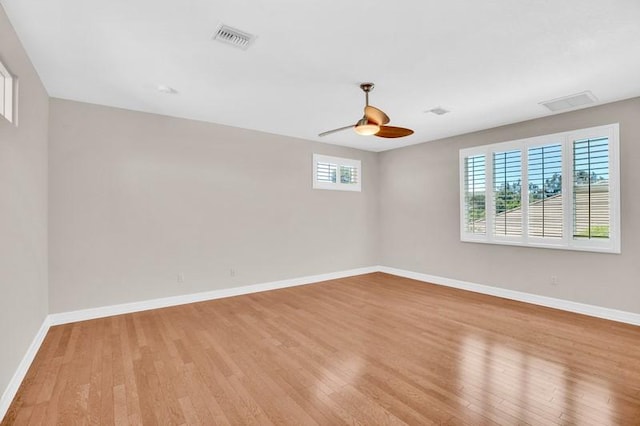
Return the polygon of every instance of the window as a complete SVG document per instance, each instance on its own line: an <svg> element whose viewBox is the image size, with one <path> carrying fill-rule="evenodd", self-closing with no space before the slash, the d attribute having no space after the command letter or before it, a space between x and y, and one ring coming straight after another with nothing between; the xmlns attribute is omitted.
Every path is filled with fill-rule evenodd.
<svg viewBox="0 0 640 426"><path fill-rule="evenodd" d="M350 191L361 191L361 162L357 160L343 158L324 156L325 155L313 154L313 188L318 189L326 189Z"/></svg>
<svg viewBox="0 0 640 426"><path fill-rule="evenodd" d="M10 122L14 122L14 113L13 109L14 103L14 79L2 62L0 60L0 116L2 116Z"/></svg>
<svg viewBox="0 0 640 426"><path fill-rule="evenodd" d="M460 150L460 166L461 240L466 241L617 253L620 253L619 186L619 124L598 127Z"/></svg>

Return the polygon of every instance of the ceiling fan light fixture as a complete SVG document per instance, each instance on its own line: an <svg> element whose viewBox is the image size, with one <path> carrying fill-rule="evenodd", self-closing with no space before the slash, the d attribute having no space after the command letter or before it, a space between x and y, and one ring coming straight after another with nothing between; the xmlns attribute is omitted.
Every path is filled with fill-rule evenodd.
<svg viewBox="0 0 640 426"><path fill-rule="evenodd" d="M389 117L381 110L373 106L369 105L369 93L374 87L373 83L363 83L359 86L365 94L365 99L364 116L354 125L346 126L323 132L317 135L321 137L351 128L359 135L366 136L374 136L382 138L398 138L408 136L415 132L410 129L387 125L390 121Z"/></svg>
<svg viewBox="0 0 640 426"><path fill-rule="evenodd" d="M380 130L380 126L374 123L369 123L367 119L363 118L364 119L359 120L354 128L355 132L360 135L367 136L376 134Z"/></svg>

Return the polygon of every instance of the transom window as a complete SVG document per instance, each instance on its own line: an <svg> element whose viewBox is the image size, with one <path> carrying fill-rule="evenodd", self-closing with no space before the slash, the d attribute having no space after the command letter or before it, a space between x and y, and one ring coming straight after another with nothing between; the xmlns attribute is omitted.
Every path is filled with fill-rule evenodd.
<svg viewBox="0 0 640 426"><path fill-rule="evenodd" d="M460 166L461 240L465 241L620 253L619 188L619 124L611 125L464 149L460 151Z"/></svg>
<svg viewBox="0 0 640 426"><path fill-rule="evenodd" d="M361 164L360 160L326 156L318 154L313 154L313 188L318 189L325 189L351 191L361 191Z"/></svg>

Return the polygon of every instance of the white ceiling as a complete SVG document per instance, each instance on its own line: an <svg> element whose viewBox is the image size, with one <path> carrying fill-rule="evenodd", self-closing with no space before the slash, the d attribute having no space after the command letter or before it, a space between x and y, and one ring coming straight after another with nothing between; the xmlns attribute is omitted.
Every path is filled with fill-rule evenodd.
<svg viewBox="0 0 640 426"><path fill-rule="evenodd" d="M380 151L551 114L537 103L591 89L601 104L640 95L640 1L636 0L531 0L365 1L327 0L230 0L0 0L51 96L224 124L375 151ZM356 122L361 116L364 99L358 85L365 80L377 83L370 102L390 115L392 125L414 128L414 136L392 140L358 136L350 130L319 138L317 133ZM210 39L221 22L259 36L246 52ZM424 112L439 105L453 112L441 117ZM177 89L177 94L162 94L155 89L160 84Z"/></svg>

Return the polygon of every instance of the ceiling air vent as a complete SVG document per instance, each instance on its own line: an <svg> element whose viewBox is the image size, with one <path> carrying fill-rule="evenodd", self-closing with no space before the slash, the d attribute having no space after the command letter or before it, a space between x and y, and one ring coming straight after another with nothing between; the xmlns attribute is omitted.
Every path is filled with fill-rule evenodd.
<svg viewBox="0 0 640 426"><path fill-rule="evenodd" d="M225 25L221 25L218 29L212 39L226 43L241 49L245 50L248 48L255 38L255 36L250 34Z"/></svg>
<svg viewBox="0 0 640 426"><path fill-rule="evenodd" d="M596 97L589 91L579 93L547 101L541 102L540 105L544 106L553 112L570 109L574 109L580 107L596 103L597 101Z"/></svg>
<svg viewBox="0 0 640 426"><path fill-rule="evenodd" d="M436 115L443 115L449 113L450 111L444 108L439 106L426 111L428 113L432 113Z"/></svg>

